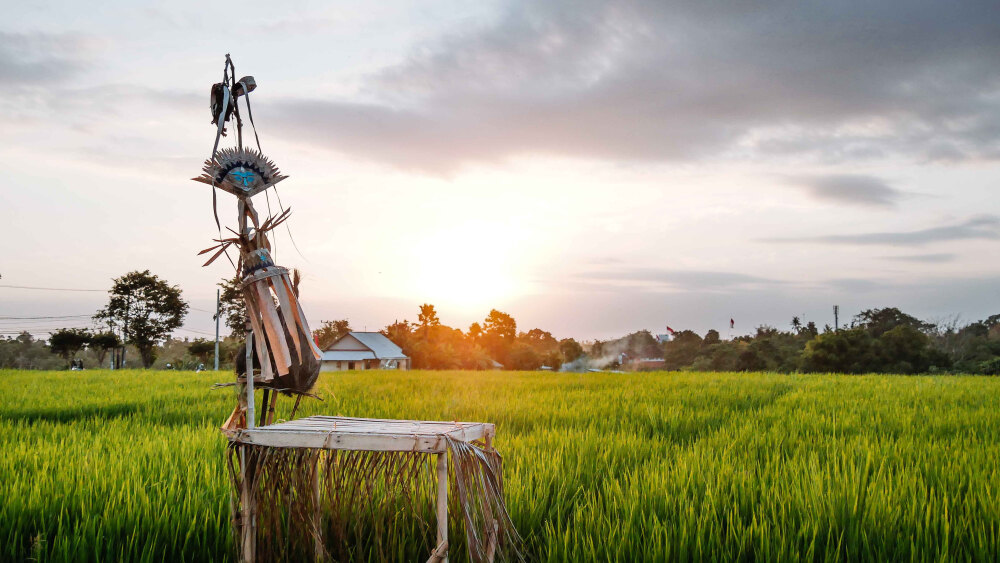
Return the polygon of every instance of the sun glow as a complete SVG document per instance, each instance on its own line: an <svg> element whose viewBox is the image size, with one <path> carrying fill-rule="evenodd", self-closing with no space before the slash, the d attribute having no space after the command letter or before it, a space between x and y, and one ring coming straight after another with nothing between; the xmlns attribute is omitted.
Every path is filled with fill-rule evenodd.
<svg viewBox="0 0 1000 563"><path fill-rule="evenodd" d="M440 306L454 307L470 312L483 313L522 292L524 288L519 282L514 259L517 242L505 226L479 223L468 223L437 230L415 243L412 249L413 268L412 291L414 296Z"/></svg>

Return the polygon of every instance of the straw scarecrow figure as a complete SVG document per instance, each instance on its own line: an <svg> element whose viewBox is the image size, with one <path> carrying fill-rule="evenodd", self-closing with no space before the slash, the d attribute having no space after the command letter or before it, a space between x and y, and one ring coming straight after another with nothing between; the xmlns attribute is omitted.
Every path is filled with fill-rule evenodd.
<svg viewBox="0 0 1000 563"><path fill-rule="evenodd" d="M216 245L204 250L200 254L214 252L204 265L208 265L233 248L239 257L234 265L242 281L241 288L252 331L252 349L245 354L253 360L248 364L260 370L259 380L252 381L265 389L265 411L268 391L306 394L316 381L320 367L321 352L314 341L288 270L274 263L269 233L289 219L290 208L262 221L251 199L287 178L260 150L248 147L242 146L242 122L237 101L243 97L252 124L249 95L257 86L253 77L244 77L237 81L230 81L230 69L235 74L233 63L227 54L223 81L212 87L211 108L217 133L212 155L204 164L202 175L192 179L213 186L213 205L218 223L216 188L237 197L238 231L226 228L235 236L215 239ZM247 427L247 417L254 409L243 400L223 427L228 431ZM226 134L225 124L233 118L237 119L238 147L218 150L219 139ZM237 364L242 376L254 372L245 370L247 363L242 354Z"/></svg>
<svg viewBox="0 0 1000 563"><path fill-rule="evenodd" d="M322 355L312 337L298 295L297 284L286 269L275 264L270 233L288 219L290 211L279 206L279 213L261 218L251 198L273 188L286 178L261 151L255 128L256 149L243 146L240 97L253 124L248 95L257 87L252 76L235 80L235 67L227 54L222 82L212 87L211 106L217 139L197 181L211 186L219 238L200 254L210 254L206 267L225 254L238 273L249 321L246 351L237 362L238 404L222 428L229 438L228 467L233 488L232 510L241 561L372 558L391 560L416 550L431 554L428 562L448 561L449 548L462 546L471 561L522 560L521 541L507 512L503 497L502 460L493 445L494 424L314 416L292 421L299 401L316 383ZM234 236L223 238L217 210L217 189L237 197L238 230L226 228ZM274 404L278 393L298 395L289 420L274 423ZM237 147L219 149L219 143L232 119L236 122ZM264 388L260 422L255 421L254 385ZM448 539L449 524L465 529L458 538ZM436 541L430 543L431 521L436 521ZM419 544L406 545L407 538L418 538ZM228 251L238 254L234 262Z"/></svg>

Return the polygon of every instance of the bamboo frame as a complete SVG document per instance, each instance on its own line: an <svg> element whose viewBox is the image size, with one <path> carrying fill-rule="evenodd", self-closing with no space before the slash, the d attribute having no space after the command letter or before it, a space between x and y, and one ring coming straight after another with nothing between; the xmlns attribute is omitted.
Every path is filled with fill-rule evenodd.
<svg viewBox="0 0 1000 563"><path fill-rule="evenodd" d="M267 459L305 459L314 464L301 487L308 491L308 508L296 509L296 499L279 501L291 514L304 514L309 532L309 555L303 554L303 540L295 540L299 556L320 561L329 557L323 538L324 507L333 502L335 515L365 506L361 499L375 490L392 491L409 499L408 487L420 488L417 468L426 463L431 466L428 482L432 487L435 543L427 561L435 563L448 562L451 544L448 527L453 517L464 524L470 559L475 562L493 562L507 545L504 559L521 560L519 540L503 505L499 457L493 446L495 430L494 424L315 416L239 431L232 435L230 448L240 452L241 479L236 488L241 491L242 525L239 531L240 559L245 562L256 561L262 539L257 535L273 528L274 510L285 510L278 505L260 505L255 495L246 496L248 491L266 491L268 479L281 479L288 488L287 477L275 477L282 472L297 473L296 467L270 463ZM269 511L264 521L272 522L257 530L257 508ZM367 479L383 479L375 489ZM461 510L453 516L449 510L456 507ZM344 485L355 479L363 480L353 485ZM255 452L252 457L243 456L246 451ZM452 487L458 494L454 497L448 492Z"/></svg>
<svg viewBox="0 0 1000 563"><path fill-rule="evenodd" d="M448 563L448 452L436 453L437 475L437 501L436 506L437 528L437 540L438 544L429 561L440 561Z"/></svg>

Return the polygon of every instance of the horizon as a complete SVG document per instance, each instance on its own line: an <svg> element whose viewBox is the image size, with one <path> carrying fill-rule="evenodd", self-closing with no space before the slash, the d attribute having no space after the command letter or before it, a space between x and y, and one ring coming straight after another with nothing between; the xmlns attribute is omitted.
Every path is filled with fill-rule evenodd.
<svg viewBox="0 0 1000 563"><path fill-rule="evenodd" d="M0 316L88 315L105 305L112 278L144 268L181 288L192 309L176 338L212 336L216 282L233 275L224 259L204 269L198 253L216 236L209 188L194 182L213 140L207 94L229 52L239 74L255 76L254 115L264 152L290 177L279 186L295 245L283 229L276 233L276 259L303 272L302 299L311 323L346 318L356 330L378 331L395 320L415 320L420 303L434 304L443 323L463 330L495 308L513 315L522 331L538 327L562 339L601 340L640 330L716 330L737 337L765 324L786 330L792 318L833 325L832 306L840 305L842 325L862 309L893 306L922 319L975 321L1000 311L1000 266L989 260L1000 237L1000 207L992 196L1000 174L999 29L989 3L896 8L843 3L801 7L668 6L649 3L484 3L303 5L273 19L253 1L236 17L223 7L179 2L170 7L43 2L8 7L12 17L0 27L0 123L6 132L0 155L8 176L0 192L0 217L8 243L0 267ZM233 225L232 197L219 193L219 219ZM205 32L222 19L247 36ZM64 288L68 291L17 290L11 286Z"/></svg>

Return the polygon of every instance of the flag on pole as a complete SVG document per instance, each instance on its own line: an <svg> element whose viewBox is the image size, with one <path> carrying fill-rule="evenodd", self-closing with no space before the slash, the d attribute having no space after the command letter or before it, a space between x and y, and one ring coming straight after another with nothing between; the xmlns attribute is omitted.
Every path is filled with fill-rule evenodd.
<svg viewBox="0 0 1000 563"><path fill-rule="evenodd" d="M675 330L668 326L666 326L666 329L671 336L674 336L675 334Z"/></svg>
<svg viewBox="0 0 1000 563"><path fill-rule="evenodd" d="M730 321L730 329L733 329L735 324L735 322L733 318L731 318Z"/></svg>

